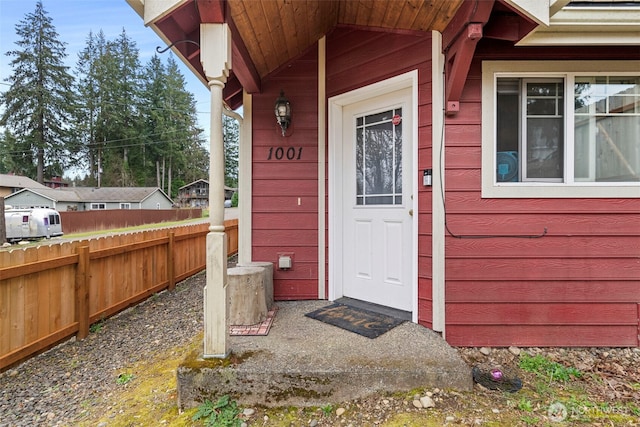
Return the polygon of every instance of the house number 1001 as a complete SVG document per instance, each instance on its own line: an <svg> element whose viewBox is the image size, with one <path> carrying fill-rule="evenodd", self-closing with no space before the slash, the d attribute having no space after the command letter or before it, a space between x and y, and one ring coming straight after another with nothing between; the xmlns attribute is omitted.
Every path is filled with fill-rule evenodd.
<svg viewBox="0 0 640 427"><path fill-rule="evenodd" d="M267 160L271 160L275 159L277 160L281 160L285 158L288 160L300 160L302 152L302 147L294 148L296 147L288 147L285 151L285 147L270 147L268 155Z"/></svg>

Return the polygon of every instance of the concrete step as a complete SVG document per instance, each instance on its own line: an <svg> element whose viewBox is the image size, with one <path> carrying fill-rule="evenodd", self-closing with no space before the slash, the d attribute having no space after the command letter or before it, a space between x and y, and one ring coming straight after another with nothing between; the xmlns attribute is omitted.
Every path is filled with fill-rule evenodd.
<svg viewBox="0 0 640 427"><path fill-rule="evenodd" d="M222 395L229 394L243 405L284 406L320 406L364 397L381 392L401 392L418 388L470 390L472 386L471 368L462 359L456 350L448 345L438 334L419 325L406 322L373 340L304 316L304 314L330 304L326 301L298 301L294 302L276 302L278 311L268 336L228 336L231 356L226 359L201 359L201 353L194 354L178 368L178 401L181 409L197 406L206 399L215 400Z"/></svg>

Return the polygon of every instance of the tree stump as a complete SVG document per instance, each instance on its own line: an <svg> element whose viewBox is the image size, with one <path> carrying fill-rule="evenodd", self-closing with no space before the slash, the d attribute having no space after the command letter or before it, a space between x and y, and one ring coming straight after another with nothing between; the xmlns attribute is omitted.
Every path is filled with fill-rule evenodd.
<svg viewBox="0 0 640 427"><path fill-rule="evenodd" d="M228 269L227 274L228 298L228 319L230 325L254 325L262 322L266 319L268 311L266 306L265 289L263 281L264 277L264 268L260 267L236 267Z"/></svg>
<svg viewBox="0 0 640 427"><path fill-rule="evenodd" d="M264 287L265 299L267 310L269 310L272 308L274 301L273 274L274 264L271 262L249 262L247 263L242 263L237 264L237 267L260 267L264 268L264 277L263 281Z"/></svg>

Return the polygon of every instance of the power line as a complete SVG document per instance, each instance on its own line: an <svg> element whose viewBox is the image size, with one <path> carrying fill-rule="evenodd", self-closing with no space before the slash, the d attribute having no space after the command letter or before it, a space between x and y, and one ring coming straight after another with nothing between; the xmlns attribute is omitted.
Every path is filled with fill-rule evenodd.
<svg viewBox="0 0 640 427"><path fill-rule="evenodd" d="M103 150L107 150L123 148L138 147L145 147L151 145L171 143L183 141L183 139L177 139L161 141L149 141L138 143L127 144L121 145L111 145L111 143L129 140L143 137L134 137L132 138L127 138L118 140L114 140L101 142L96 142L84 145L83 147L95 148L99 148ZM17 150L15 151L6 151L3 153L10 154L26 154L32 152L32 150ZM104 144L110 144L108 145L102 145Z"/></svg>

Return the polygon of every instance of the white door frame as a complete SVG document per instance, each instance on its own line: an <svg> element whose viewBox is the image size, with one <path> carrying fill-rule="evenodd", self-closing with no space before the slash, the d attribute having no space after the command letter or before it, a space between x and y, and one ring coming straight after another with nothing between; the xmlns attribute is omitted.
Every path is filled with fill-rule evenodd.
<svg viewBox="0 0 640 427"><path fill-rule="evenodd" d="M412 169L408 171L407 178L414 180L413 184L414 192L412 203L413 214L412 219L413 234L412 239L412 270L411 274L412 292L412 321L417 323L418 315L418 300L417 296L418 286L418 267L417 256L418 226L417 222L418 214L417 180L418 142L418 75L417 69L398 76L330 98L328 102L328 162L329 196L328 200L329 244L329 293L328 298L332 301L343 296L342 272L343 268L342 227L343 197L342 190L342 168L337 167L340 159L343 130L343 107L361 101L388 93L407 88L411 88L411 104L412 114L414 118L411 131L411 141Z"/></svg>

